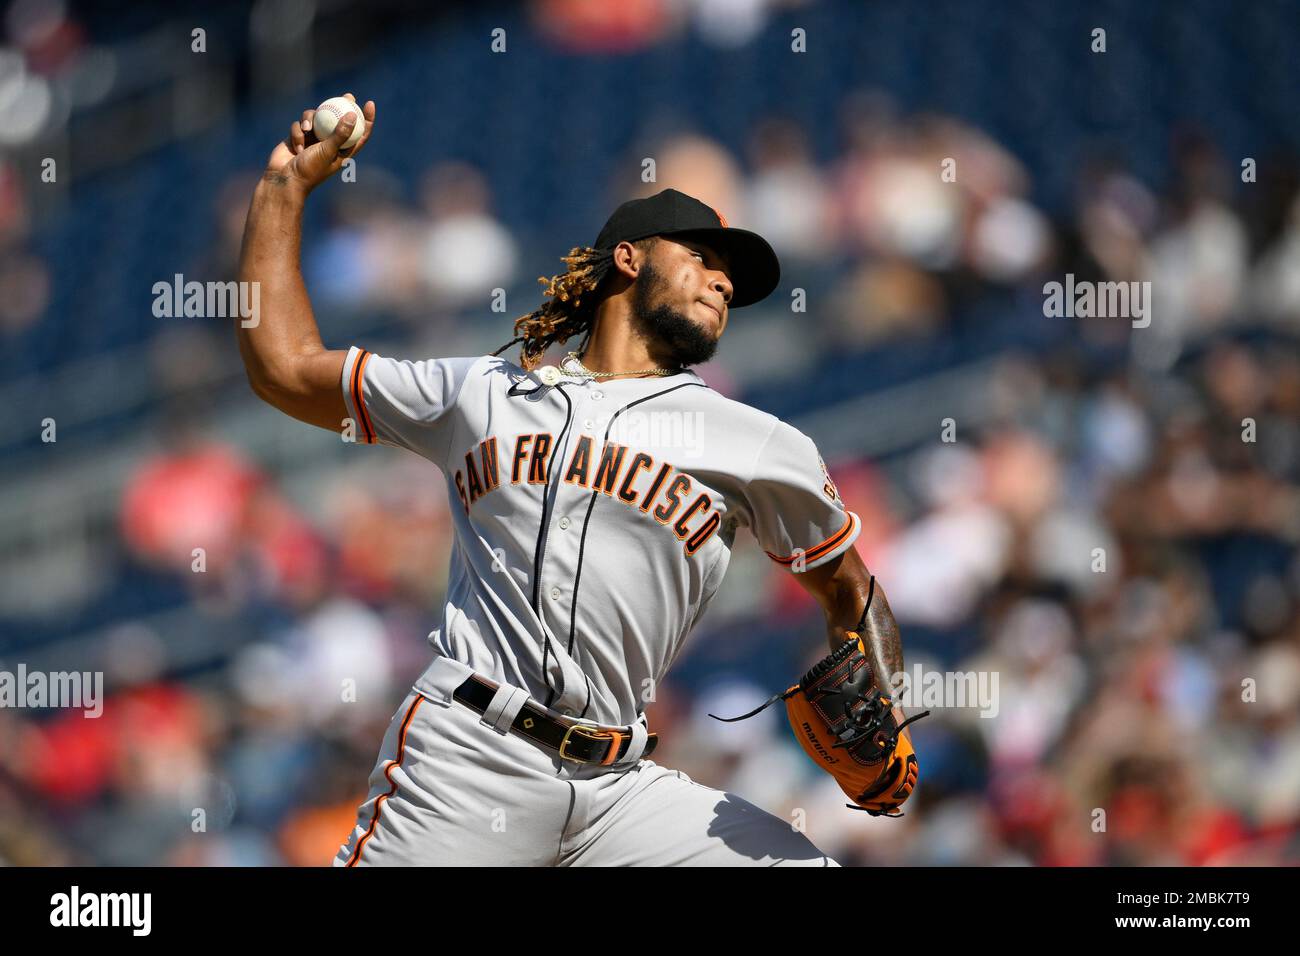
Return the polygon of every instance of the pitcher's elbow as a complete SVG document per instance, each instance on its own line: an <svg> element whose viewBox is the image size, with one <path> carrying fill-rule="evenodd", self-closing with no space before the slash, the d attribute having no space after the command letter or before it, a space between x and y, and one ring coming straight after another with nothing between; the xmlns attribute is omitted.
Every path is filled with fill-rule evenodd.
<svg viewBox="0 0 1300 956"><path fill-rule="evenodd" d="M252 392L262 401L276 408L280 408L287 391L270 378L255 374L250 371L247 377Z"/></svg>

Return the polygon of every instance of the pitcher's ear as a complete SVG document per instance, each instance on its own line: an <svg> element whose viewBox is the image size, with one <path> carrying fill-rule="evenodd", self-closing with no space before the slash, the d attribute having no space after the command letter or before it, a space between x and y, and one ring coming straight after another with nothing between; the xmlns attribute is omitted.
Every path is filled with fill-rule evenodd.
<svg viewBox="0 0 1300 956"><path fill-rule="evenodd" d="M635 279L640 270L640 264L644 262L648 249L647 247L641 247L641 241L635 243L627 241L623 241L618 243L612 252L612 262L614 270L630 279Z"/></svg>

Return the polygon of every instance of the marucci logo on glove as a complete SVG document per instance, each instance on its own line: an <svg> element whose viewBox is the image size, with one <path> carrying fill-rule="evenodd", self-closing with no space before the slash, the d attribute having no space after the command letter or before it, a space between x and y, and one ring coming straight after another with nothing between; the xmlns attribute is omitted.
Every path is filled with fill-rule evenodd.
<svg viewBox="0 0 1300 956"><path fill-rule="evenodd" d="M823 747L818 738L810 723L805 721L802 726L806 737L810 744L816 751L819 756L828 763L838 763L837 759L833 756Z"/></svg>

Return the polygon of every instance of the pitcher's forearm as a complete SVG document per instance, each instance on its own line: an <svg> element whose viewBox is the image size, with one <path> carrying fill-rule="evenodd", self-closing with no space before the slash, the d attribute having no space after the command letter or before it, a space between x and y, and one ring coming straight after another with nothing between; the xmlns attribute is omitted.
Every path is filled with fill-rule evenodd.
<svg viewBox="0 0 1300 956"><path fill-rule="evenodd" d="M859 629L867 655L878 677L878 687L888 694L893 676L902 671L904 664L899 629L881 585L856 559L846 563L852 570L849 574L838 575L828 583L823 592L828 629L828 643L833 651L845 641L845 632Z"/></svg>
<svg viewBox="0 0 1300 956"><path fill-rule="evenodd" d="M874 581L863 635L863 642L869 657L879 676L877 685L885 694L890 694L894 676L903 671L904 663L899 629L887 599L878 581Z"/></svg>
<svg viewBox="0 0 1300 956"><path fill-rule="evenodd" d="M256 285L250 291L256 306L256 320L238 322L235 333L251 387L260 398L292 417L326 429L347 433L351 425L341 383L348 350L326 350L320 335L300 269L303 210L307 195L361 152L375 129L375 104L368 100L363 108L366 130L350 151L342 149L357 121L357 110L349 110L327 137L318 140L311 128L315 110L304 110L301 119L291 122L288 135L272 149L264 173L255 190L246 221L239 266L239 281ZM352 93L343 98L356 103Z"/></svg>
<svg viewBox="0 0 1300 956"><path fill-rule="evenodd" d="M837 649L846 641L846 632L854 631L861 619L862 610L868 598L867 582L835 580L829 583L825 591L825 604L823 608L826 618L828 646L833 651Z"/></svg>
<svg viewBox="0 0 1300 956"><path fill-rule="evenodd" d="M239 281L257 284L259 313L256 323L237 323L239 347L253 387L283 387L291 382L296 358L324 350L300 268L302 217L307 190L280 173L266 173L255 189L246 223L239 265Z"/></svg>

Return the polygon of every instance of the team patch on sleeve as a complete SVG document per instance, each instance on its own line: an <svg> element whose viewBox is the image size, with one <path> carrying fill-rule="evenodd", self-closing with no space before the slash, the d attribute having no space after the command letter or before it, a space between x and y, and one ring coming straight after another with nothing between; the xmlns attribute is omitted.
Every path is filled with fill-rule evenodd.
<svg viewBox="0 0 1300 956"><path fill-rule="evenodd" d="M820 455L818 455L818 461L825 480L823 487L823 492L830 501L841 501L837 488L829 473L824 461Z"/></svg>
<svg viewBox="0 0 1300 956"><path fill-rule="evenodd" d="M777 420L756 456L751 475L745 487L745 497L752 528L759 545L772 560L799 573L831 560L852 544L860 530L860 521L846 507L825 463L814 442L793 426Z"/></svg>

